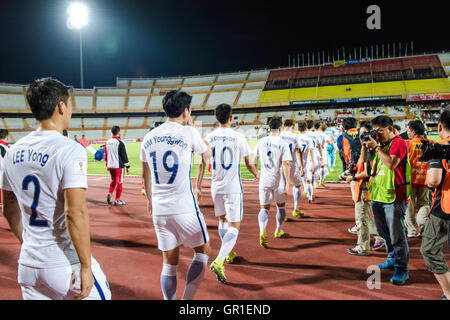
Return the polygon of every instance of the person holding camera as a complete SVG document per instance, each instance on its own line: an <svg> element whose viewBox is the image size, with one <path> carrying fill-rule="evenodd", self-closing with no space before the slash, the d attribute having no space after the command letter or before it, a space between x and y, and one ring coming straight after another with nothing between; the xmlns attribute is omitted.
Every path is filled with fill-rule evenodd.
<svg viewBox="0 0 450 320"><path fill-rule="evenodd" d="M433 200L430 211L423 230L422 237L421 252L428 270L434 274L443 291L443 295L440 300L447 300L450 295L450 274L449 269L444 257L443 246L446 240L450 246L450 141L450 107L440 113L438 128L438 134L442 140L437 144L428 144L433 147L428 151L423 149L424 156L424 160L429 160L428 165L427 180L428 186L434 188Z"/></svg>
<svg viewBox="0 0 450 320"><path fill-rule="evenodd" d="M372 137L364 141L365 147L372 149L372 165L368 187L370 193L371 205L377 231L384 238L387 252L387 262L378 265L381 270L395 270L390 282L396 285L404 284L408 278L409 250L404 227L404 221L406 209L406 202L409 197L410 183L410 168L406 142L400 137L394 134L393 121L389 116L381 115L372 120L373 129L376 133L376 140Z"/></svg>
<svg viewBox="0 0 450 320"><path fill-rule="evenodd" d="M346 175L345 180L351 183L353 198L354 203L355 201L355 216L357 235L357 245L353 248L347 249L347 252L353 255L368 256L370 249L370 236L372 233L375 237L375 243L372 250L378 250L384 246L384 239L378 235L375 227L374 220L370 212L370 203L367 185L369 179L368 168L370 165L371 156L364 156L370 151L362 144L361 154L356 166L356 172ZM361 121L359 131L360 140L363 141L368 138L372 129L371 121ZM369 163L365 161L365 158L369 159Z"/></svg>
<svg viewBox="0 0 450 320"><path fill-rule="evenodd" d="M408 148L408 154L411 166L411 198L407 206L407 212L405 220L405 225L407 232L407 237L416 237L420 235L423 229L427 215L430 209L429 202L429 191L426 183L428 164L427 162L419 162L418 160L422 155L421 144L422 146L423 141L433 142L424 137L425 131L425 127L420 120L413 120L408 123L407 129L408 139L406 141ZM419 233L417 233L416 224L419 228ZM417 207L417 219L415 215Z"/></svg>

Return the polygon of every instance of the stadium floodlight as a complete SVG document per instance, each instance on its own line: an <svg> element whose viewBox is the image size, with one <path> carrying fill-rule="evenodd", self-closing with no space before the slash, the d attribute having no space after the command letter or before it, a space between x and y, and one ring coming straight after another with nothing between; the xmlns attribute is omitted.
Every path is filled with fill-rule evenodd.
<svg viewBox="0 0 450 320"><path fill-rule="evenodd" d="M78 3L71 3L67 10L68 15L67 26L70 29L78 29L80 38L80 68L81 84L81 88L84 88L83 81L83 65L82 42L82 28L88 24L88 10L86 5L76 2Z"/></svg>
<svg viewBox="0 0 450 320"><path fill-rule="evenodd" d="M87 6L81 3L73 3L68 6L67 12L69 16L67 23L67 27L70 29L80 29L88 24L88 11Z"/></svg>

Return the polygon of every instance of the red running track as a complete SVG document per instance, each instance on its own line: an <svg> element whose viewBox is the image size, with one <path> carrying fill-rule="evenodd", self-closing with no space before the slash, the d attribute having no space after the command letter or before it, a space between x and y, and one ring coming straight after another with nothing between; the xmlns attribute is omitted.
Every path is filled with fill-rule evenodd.
<svg viewBox="0 0 450 320"><path fill-rule="evenodd" d="M386 257L384 249L380 252L374 251L367 257L352 256L345 251L356 244L356 236L346 230L354 225L354 210L348 185L329 183L325 189L316 189L317 199L310 205L302 198L302 206L305 218L293 218L291 214L293 207L291 195L287 205L288 220L283 228L288 235L286 239L273 239L275 225L275 208L271 207L268 224L269 248L265 249L259 245L259 230L257 217L259 212L258 187L254 181L243 181L244 191L244 218L235 250L239 254L233 265L225 264L225 270L229 283L225 285L217 281L215 275L208 270L196 296L198 300L347 300L439 299L442 293L432 273L427 271L420 251L420 238L408 239L410 250L410 278L405 286L394 286L389 281L393 271L381 272L381 289L367 289L367 279L372 275L367 273L368 266L384 262ZM140 191L141 178L126 177L123 192L124 207L114 207L106 204L106 195L109 183L109 176L90 176L87 196L91 227L92 251L107 276L112 292L112 298L118 300L161 300L160 275L162 260L151 218L146 212L146 202ZM0 224L0 300L21 300L21 293L17 281L17 262L20 246L9 230L6 220L2 216ZM212 249L210 262L216 257L220 248L220 241L217 230L217 220L214 216L213 205L210 195L209 181L205 181L200 207L207 223ZM180 299L185 285L185 276L194 252L188 248L182 248L178 273L178 288L177 299ZM450 257L450 249L445 244L447 262Z"/></svg>

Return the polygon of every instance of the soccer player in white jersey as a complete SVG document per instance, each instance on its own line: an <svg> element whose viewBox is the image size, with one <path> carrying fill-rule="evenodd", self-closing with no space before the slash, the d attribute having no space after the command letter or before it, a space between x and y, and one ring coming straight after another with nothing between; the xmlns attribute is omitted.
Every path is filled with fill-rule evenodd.
<svg viewBox="0 0 450 320"><path fill-rule="evenodd" d="M299 122L298 125L300 140L301 149L302 155L305 174L302 178L302 181L304 185L304 188L308 197L308 201L310 204L313 200L314 195L314 191L312 183L312 178L315 172L315 161L316 163L314 148L314 143L312 139L306 134L307 127L305 122Z"/></svg>
<svg viewBox="0 0 450 320"><path fill-rule="evenodd" d="M241 222L243 218L243 191L240 174L240 159L244 158L247 169L257 178L258 172L254 164L250 163L250 150L245 136L230 128L233 120L231 106L227 104L221 104L216 107L215 112L216 119L219 123L219 128L207 134L205 138L212 150L212 168L211 193L214 204L215 215L219 218L218 232L222 242L220 250L216 259L211 263L210 268L216 275L219 281L226 283L227 279L224 272L224 260L231 264L237 255L232 250L236 243L239 232ZM196 193L201 195L201 185L206 165L205 162L199 168L197 182Z"/></svg>
<svg viewBox="0 0 450 320"><path fill-rule="evenodd" d="M13 232L22 244L20 254L18 272L18 279L24 300L73 299L111 299L111 293L105 276L98 263L91 255L89 219L86 206L87 172L87 157L85 148L77 142L69 140L61 134L63 130L69 128L72 111L69 87L54 79L45 78L34 81L27 90L26 95L31 110L38 123L37 129L15 143L10 149L5 158L5 170L3 178L4 214Z"/></svg>
<svg viewBox="0 0 450 320"><path fill-rule="evenodd" d="M255 165L261 159L261 171L259 185L260 210L258 219L260 230L260 245L267 248L268 244L266 229L268 221L268 216L271 201L275 200L277 207L277 213L276 218L277 226L274 235L277 238L283 237L284 232L281 228L286 215L285 206L286 194L288 193L290 181L290 162L292 159L288 144L280 138L282 122L281 117L274 117L269 120L270 135L259 140L256 145ZM285 180L284 189L281 183L281 174L283 174Z"/></svg>
<svg viewBox="0 0 450 320"><path fill-rule="evenodd" d="M321 167L323 164L323 160L321 140L322 140L318 135L316 131L314 131L314 121L312 120L307 120L306 125L307 123L307 130L306 134L313 140L315 157L315 162L314 173L312 179L313 179L312 183L314 188L317 188L317 184L319 171Z"/></svg>
<svg viewBox="0 0 450 320"><path fill-rule="evenodd" d="M290 184L292 184L292 188L294 203L294 209L292 213L293 217L302 217L305 215L300 211L301 189L301 179L304 175L303 161L302 157L301 148L301 144L300 135L293 132L294 127L295 125L294 121L290 119L285 119L283 126L284 130L281 132L280 137L288 144L292 159L290 163ZM283 175L281 175L281 184L284 186L285 181Z"/></svg>
<svg viewBox="0 0 450 320"><path fill-rule="evenodd" d="M182 298L184 300L192 300L203 278L210 252L209 235L203 215L200 211L193 190L190 177L193 153L201 155L206 163L212 154L210 149L193 126L190 106L192 98L189 94L178 90L172 90L163 97L163 107L167 117L167 121L146 134L141 145L140 161L142 161L144 185L149 203L148 207L152 207L153 220L158 242L158 249L162 251L163 263L160 280L163 294L165 300L175 300L177 288L177 269L179 261L179 251L181 245L194 249L194 256L186 276L186 284Z"/></svg>
<svg viewBox="0 0 450 320"><path fill-rule="evenodd" d="M328 173L328 157L327 148L328 146L333 144L333 141L331 137L325 133L327 127L326 123L318 122L315 124L315 128L318 135L321 139L323 162L319 170L319 185L323 187L325 187L325 179Z"/></svg>
<svg viewBox="0 0 450 320"><path fill-rule="evenodd" d="M327 147L328 163L327 162L328 170L329 172L333 172L336 158L335 153L337 149L336 144L337 139L338 135L338 131L335 126L335 122L330 122L325 132L330 138L333 142L333 143L328 145Z"/></svg>

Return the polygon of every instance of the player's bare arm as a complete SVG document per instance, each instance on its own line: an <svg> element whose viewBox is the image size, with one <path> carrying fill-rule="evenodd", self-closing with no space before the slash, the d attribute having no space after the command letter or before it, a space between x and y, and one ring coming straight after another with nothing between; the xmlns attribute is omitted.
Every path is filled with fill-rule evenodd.
<svg viewBox="0 0 450 320"><path fill-rule="evenodd" d="M303 177L305 173L304 171L303 162L303 156L300 149L298 148L296 149L297 157L299 162L300 172L300 176L302 176Z"/></svg>
<svg viewBox="0 0 450 320"><path fill-rule="evenodd" d="M3 208L3 213L8 222L9 226L10 226L11 230L21 243L23 242L22 236L23 228L21 214L17 199L14 193L10 191L2 190Z"/></svg>
<svg viewBox="0 0 450 320"><path fill-rule="evenodd" d="M288 194L290 189L290 183L289 185L290 177L290 171L291 167L289 161L283 161L282 164L283 168L283 172L285 180L285 193Z"/></svg>
<svg viewBox="0 0 450 320"><path fill-rule="evenodd" d="M147 162L142 162L142 176L144 183L144 188L146 192L147 200L147 211L151 216L151 200L152 196L151 191L152 187L151 186L151 172Z"/></svg>
<svg viewBox="0 0 450 320"><path fill-rule="evenodd" d="M198 168L196 186L194 191L194 195L197 201L199 201L201 197L201 191L202 181L203 179L206 166L206 163L204 157L202 157L201 161L199 164Z"/></svg>
<svg viewBox="0 0 450 320"><path fill-rule="evenodd" d="M314 169L315 166L314 153L313 149L311 149L309 150L310 154L310 158L309 158L311 162L312 166L311 164L311 172L313 173L315 172Z"/></svg>
<svg viewBox="0 0 450 320"><path fill-rule="evenodd" d="M80 300L89 296L91 290L94 282L91 266L90 229L86 203L86 190L81 188L64 189L65 203L66 223L68 231L80 261L81 267L80 273L81 279L81 293L76 296L75 299Z"/></svg>
<svg viewBox="0 0 450 320"><path fill-rule="evenodd" d="M256 162L255 164L251 163L250 156L245 156L244 158L245 164L247 168L252 174L256 179L259 179L259 171L258 173Z"/></svg>

